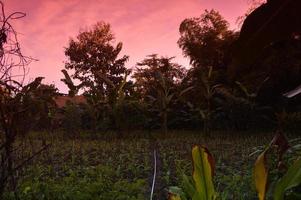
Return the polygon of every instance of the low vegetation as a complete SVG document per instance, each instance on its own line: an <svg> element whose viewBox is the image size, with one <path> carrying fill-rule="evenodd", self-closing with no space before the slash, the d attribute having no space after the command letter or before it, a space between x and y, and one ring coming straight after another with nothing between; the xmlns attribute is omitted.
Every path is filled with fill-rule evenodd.
<svg viewBox="0 0 301 200"><path fill-rule="evenodd" d="M64 138L58 133L49 137L47 140L52 140L52 146L37 157L22 173L23 177L15 193L10 191L5 194L5 199L15 199L15 195L22 199L106 199L149 199L153 176L154 161L153 156L153 150L156 149L157 155L157 173L154 191L154 199L168 199L169 187L174 186L183 187L184 182L183 173L190 177L192 170L191 148L196 145L205 145L210 151L215 160L215 170L214 183L216 190L223 199L256 199L257 195L252 176L252 171L257 155L250 155L255 151L254 147L259 147L269 143L273 137L273 133L261 133L260 139L256 134L250 137L248 132L234 132L231 137L226 132L215 132L215 138L208 137L198 132L176 131L167 135L156 132L150 134L143 132L132 133L130 137L121 139L104 137L96 139L92 135L83 133L75 139ZM28 151L35 151L42 143L44 133L37 132L30 134L29 138L35 146L28 146ZM296 138L292 134L291 138Z"/></svg>
<svg viewBox="0 0 301 200"><path fill-rule="evenodd" d="M111 199L118 200L165 199L180 200L247 199L300 199L300 163L299 157L300 141L297 137L301 122L300 91L301 64L300 60L301 32L285 22L287 30L271 40L263 31L255 30L250 20L245 20L240 33L230 29L229 23L215 10L206 11L198 17L184 19L179 28L180 36L178 43L184 54L190 61L190 66L182 66L174 62L174 58L155 54L149 55L133 67L126 66L130 56L121 54L124 45L117 41L109 23L101 21L89 28L81 30L76 37L70 39L65 51L66 59L61 81L69 87L69 94L60 94L55 86L42 83L43 77L38 77L29 83L25 83L28 66L33 59L22 54L17 34L11 23L24 17L25 13L17 12L7 15L1 0L0 34L0 200L84 200ZM258 10L270 8L278 14L277 1L272 0ZM293 1L283 9L295 10L300 1ZM272 14L266 26L275 23ZM252 43L244 34L253 34ZM275 129L281 132L272 140ZM246 19L254 17L259 12L253 12ZM286 15L281 14L282 21L286 21ZM256 49L250 49L248 45L255 45ZM287 136L292 143L287 143Z"/></svg>

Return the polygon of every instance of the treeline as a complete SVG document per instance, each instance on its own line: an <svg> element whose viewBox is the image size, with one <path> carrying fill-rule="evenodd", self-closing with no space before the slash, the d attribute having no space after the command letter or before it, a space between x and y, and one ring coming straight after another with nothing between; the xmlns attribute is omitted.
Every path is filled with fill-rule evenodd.
<svg viewBox="0 0 301 200"><path fill-rule="evenodd" d="M76 38L71 39L65 53L67 60L63 73L65 78L61 80L68 86L70 99L64 108L58 109L53 106L45 106L45 116L39 128L44 128L48 126L65 129L70 132L76 132L82 129L97 131L115 130L121 135L127 130L148 129L162 129L165 133L169 129L202 129L208 133L213 129L230 130L270 129L287 124L294 129L301 123L299 97L289 99L282 95L300 84L300 57L296 57L301 51L300 38L295 35L288 34L286 38L269 44L269 46L258 49L260 56L254 56L254 49L250 54L254 59L245 63L243 57L250 49L242 47L244 32L253 28L248 23L248 17L243 25L241 33L229 29L229 24L216 10L206 11L199 17L185 19L179 26L180 36L178 43L184 55L189 58L191 66L183 66L173 61L174 57L165 57L155 54L149 55L133 67L126 67L129 56L120 54L123 46L121 42L117 43L110 25L104 22L99 22L91 28L79 33ZM43 86L47 89L46 96L58 96L55 86ZM79 103L74 100L81 92L85 102ZM255 39L254 43L264 43Z"/></svg>
<svg viewBox="0 0 301 200"><path fill-rule="evenodd" d="M25 136L33 129L51 131L63 128L69 135L74 136L82 130L101 132L114 129L120 136L131 130L148 130L161 129L165 133L170 129L199 129L210 135L210 130L250 130L254 129L285 128L300 129L301 121L300 95L301 91L301 24L300 17L301 0L281 1L271 0L248 15L239 33L229 29L229 24L216 10L206 11L199 17L184 20L180 25L180 36L178 43L184 55L190 59L191 66L182 66L174 62L173 57L164 57L155 54L147 56L133 67L125 67L130 56L120 55L122 44L117 42L109 24L100 22L89 29L79 33L77 37L70 40L65 52L67 59L62 80L69 88L68 96L59 94L55 86L42 84L42 76L27 84L23 81L28 71L28 66L33 59L22 54L16 31L12 25L12 21L22 19L26 13L18 12L5 14L4 3L0 1L1 14L0 43L0 199L3 199L4 190L16 191L21 171L34 158L50 146L52 142L42 138L37 145ZM24 151L27 147L31 147L31 151ZM43 133L38 137L45 137ZM284 1L286 6L282 6Z"/></svg>

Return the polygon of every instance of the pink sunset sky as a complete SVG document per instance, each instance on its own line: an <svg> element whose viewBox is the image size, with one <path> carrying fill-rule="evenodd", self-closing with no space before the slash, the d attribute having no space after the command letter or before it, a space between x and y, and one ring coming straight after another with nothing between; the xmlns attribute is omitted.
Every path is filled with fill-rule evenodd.
<svg viewBox="0 0 301 200"><path fill-rule="evenodd" d="M176 56L175 61L183 65L188 66L188 60L182 56L182 52L177 45L177 41L179 37L178 27L183 19L190 17L197 17L206 9L216 9L230 22L232 30L238 27L235 23L237 18L245 13L249 5L247 0L4 0L5 6L7 13L14 11L26 12L27 16L14 22L15 28L19 34L19 38L24 54L40 60L30 64L30 73L27 75L30 80L37 76L41 76L45 77L45 83L53 83L58 87L61 92L67 92L67 88L60 80L63 76L60 70L64 68L64 62L66 58L64 54L64 49L68 44L70 37L75 37L81 28L89 27L97 22L102 20L111 24L117 40L123 42L123 54L130 55L130 60L127 64L127 68L132 68L136 63L142 60L147 55L155 53L164 56Z"/></svg>

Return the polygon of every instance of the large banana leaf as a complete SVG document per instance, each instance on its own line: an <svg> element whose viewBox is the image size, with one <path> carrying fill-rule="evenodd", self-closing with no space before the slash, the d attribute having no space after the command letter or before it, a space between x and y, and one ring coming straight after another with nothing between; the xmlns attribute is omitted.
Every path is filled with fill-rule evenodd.
<svg viewBox="0 0 301 200"><path fill-rule="evenodd" d="M301 184L301 159L296 160L293 165L289 167L288 171L287 172L277 183L275 187L274 196L274 200L283 200L286 191Z"/></svg>
<svg viewBox="0 0 301 200"><path fill-rule="evenodd" d="M259 200L264 200L265 198L267 187L268 169L267 171L266 164L266 153L268 149L267 149L259 155L255 163L254 172L255 186L258 193Z"/></svg>
<svg viewBox="0 0 301 200"><path fill-rule="evenodd" d="M195 187L196 191L192 199L193 200L212 200L216 198L216 196L213 183L214 165L213 157L211 155L208 150L204 147L195 146L192 151L193 165L194 168L193 173L193 179L195 183Z"/></svg>
<svg viewBox="0 0 301 200"><path fill-rule="evenodd" d="M258 193L259 200L264 200L268 189L267 185L268 177L268 171L266 161L267 152L274 148L277 150L278 159L278 163L282 162L282 158L284 153L286 152L289 147L288 141L282 132L278 131L277 133L269 145L258 157L255 163L254 172L254 177L256 189ZM286 183L287 181L288 183L291 177L287 177ZM280 185L279 188L281 188ZM277 187L276 190L278 190Z"/></svg>
<svg viewBox="0 0 301 200"><path fill-rule="evenodd" d="M188 195L189 197L193 197L196 192L196 190L190 179L190 177L189 177L184 174L183 177L183 182L184 190Z"/></svg>

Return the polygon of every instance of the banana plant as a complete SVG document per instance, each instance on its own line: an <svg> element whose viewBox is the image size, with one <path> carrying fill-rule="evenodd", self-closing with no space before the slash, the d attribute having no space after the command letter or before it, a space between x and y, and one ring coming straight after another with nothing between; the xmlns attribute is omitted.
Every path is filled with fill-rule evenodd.
<svg viewBox="0 0 301 200"><path fill-rule="evenodd" d="M161 72L158 72L157 74L157 78L159 81L159 86L157 89L157 96L156 100L158 104L159 109L160 109L161 122L161 127L164 133L166 134L168 131L168 125L167 127L168 119L168 113L170 105L172 101L175 96L175 93L171 91L171 88L169 88L163 75Z"/></svg>
<svg viewBox="0 0 301 200"><path fill-rule="evenodd" d="M60 71L63 73L65 78L60 80L65 83L69 89L69 94L67 94L71 97L74 97L78 92L85 84L83 81L81 84L77 85L74 84L70 76L66 70L64 69Z"/></svg>
<svg viewBox="0 0 301 200"><path fill-rule="evenodd" d="M291 198L297 198L298 195L300 199L300 194L293 191L294 188L301 185L301 159L300 157L288 164L291 164L284 173L282 172L274 183L269 183L268 181L271 175L270 171L274 170L270 168L267 161L269 157L270 153L274 153L275 149L278 157L277 161L277 165L278 169L275 170L279 171L286 168L283 158L284 155L290 147L286 138L281 132L278 132L272 141L263 151L258 157L255 163L254 172L254 178L256 189L258 193L258 200L264 200L268 198L268 193L271 193L270 197L275 200L284 200L286 195L289 190L290 192Z"/></svg>
<svg viewBox="0 0 301 200"><path fill-rule="evenodd" d="M274 200L285 200L289 192L290 199L300 199L301 194L295 191L294 189L301 186L301 158L294 159L290 159L289 168L284 163L284 156L288 151L289 149L301 152L300 140L296 140L298 143L293 146L290 146L286 138L282 132L278 131L274 138L267 147L265 147L256 160L253 173L254 181L259 200L273 199ZM213 200L218 198L218 196L214 189L213 181L214 171L214 160L208 149L202 146L196 146L192 148L193 171L192 180L185 176L183 176L184 188L172 187L169 188L169 200ZM269 181L270 176L273 169L269 168L268 163L268 157L275 152L277 156L276 162L277 164L278 178L273 183Z"/></svg>
<svg viewBox="0 0 301 200"><path fill-rule="evenodd" d="M30 130L31 126L36 119L40 117L40 113L33 108L39 107L40 97L35 94L41 84L43 77L38 77L33 81L25 86L21 86L18 84L15 86L4 82L0 83L0 124L1 130L0 132L2 140L0 142L0 200L5 188L11 180L15 181L16 179L15 173L22 168L36 156L37 154L30 155L30 157L26 157L22 161L20 157L16 160L15 152L18 145L16 145L17 138L21 136L25 136ZM39 151L42 152L43 150Z"/></svg>
<svg viewBox="0 0 301 200"><path fill-rule="evenodd" d="M200 80L202 87L202 93L204 101L204 107L202 110L201 108L197 109L202 119L204 124L203 127L204 133L209 136L210 132L212 118L213 112L214 114L214 109L212 104L214 96L216 93L217 89L221 87L222 85L216 83L216 77L219 72L219 71L214 70L212 66L209 66L209 67L202 69L201 73Z"/></svg>
<svg viewBox="0 0 301 200"><path fill-rule="evenodd" d="M188 87L184 89L178 93L174 91L172 87L168 86L167 82L163 74L159 71L156 74L156 79L158 80L158 84L156 97L152 96L153 95L148 95L148 97L154 105L154 102L159 111L161 120L161 126L163 133L167 134L168 130L168 112L170 111L171 103L179 99L185 94L190 91L193 87Z"/></svg>
<svg viewBox="0 0 301 200"><path fill-rule="evenodd" d="M217 198L217 194L215 191L213 183L213 178L214 174L215 164L213 157L210 153L206 147L200 146L194 146L192 150L193 169L192 180L190 180L185 174L183 178L184 179L185 191L179 188L175 187L171 187L169 191L169 200L186 200L190 199L195 200L214 200Z"/></svg>
<svg viewBox="0 0 301 200"><path fill-rule="evenodd" d="M102 79L109 87L113 88L112 92L108 95L103 103L110 107L110 111L111 110L115 121L115 125L117 129L118 132L119 130L123 120L122 117L123 112L122 110L125 103L126 95L125 91L125 87L128 82L127 78L129 74L130 73L126 73L122 81L118 84L114 84L106 75L101 73L97 73L98 77Z"/></svg>

